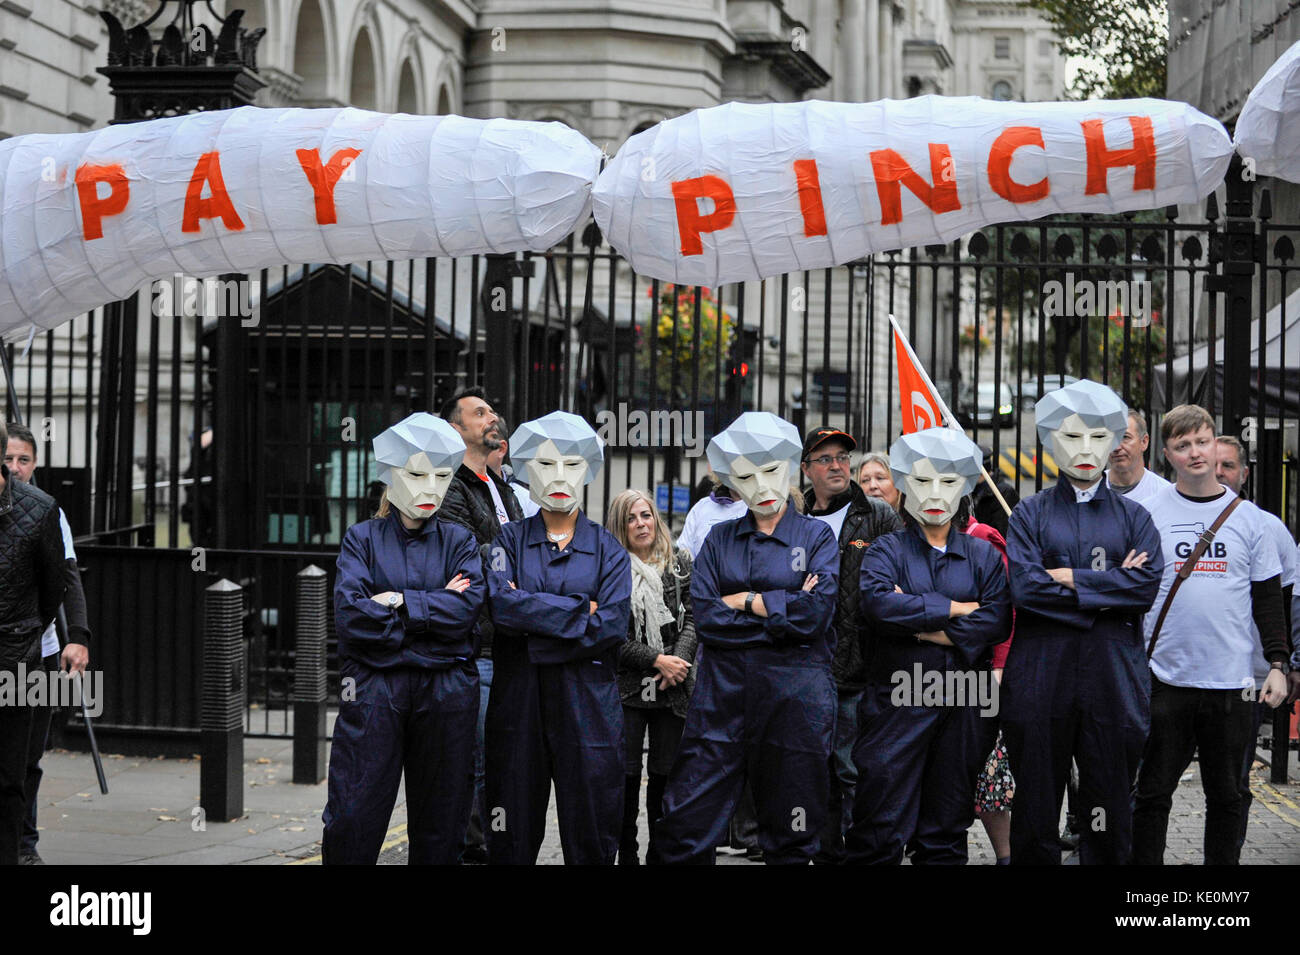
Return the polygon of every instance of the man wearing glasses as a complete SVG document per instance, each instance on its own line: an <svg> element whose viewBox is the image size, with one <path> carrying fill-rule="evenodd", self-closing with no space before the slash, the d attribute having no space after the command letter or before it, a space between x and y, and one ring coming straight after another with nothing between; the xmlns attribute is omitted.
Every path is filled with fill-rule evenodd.
<svg viewBox="0 0 1300 955"><path fill-rule="evenodd" d="M804 441L801 471L812 487L809 515L827 522L838 537L840 573L834 625L837 640L831 666L837 692L836 728L828 767L830 783L826 824L820 836L820 848L814 860L818 864L844 864L845 855L843 836L850 823L857 772L851 754L857 731L857 708L867 681L867 632L858 611L860 566L867 547L878 537L903 527L897 513L882 500L867 496L851 477L851 454L857 443L848 433L824 426L810 431Z"/></svg>

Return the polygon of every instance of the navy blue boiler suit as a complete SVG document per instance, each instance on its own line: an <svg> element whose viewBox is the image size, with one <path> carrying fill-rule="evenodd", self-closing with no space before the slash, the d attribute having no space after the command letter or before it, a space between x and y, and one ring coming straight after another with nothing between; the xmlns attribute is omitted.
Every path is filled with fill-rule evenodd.
<svg viewBox="0 0 1300 955"><path fill-rule="evenodd" d="M334 600L342 693L330 758L322 851L325 864L375 864L405 770L411 864L456 864L472 797L474 732L478 705L478 675L473 659L473 630L486 590L476 541L466 529L430 518L415 532L404 528L395 509L386 517L361 522L348 529L340 550ZM403 594L404 605L394 610L369 599L388 590ZM446 590L444 585L459 572L472 581L465 593Z"/></svg>
<svg viewBox="0 0 1300 955"><path fill-rule="evenodd" d="M1001 554L991 544L951 528L943 554L931 546L915 523L877 540L865 555L860 574L862 613L876 626L868 684L859 707L859 732L853 753L859 776L846 850L850 864L898 864L910 842L914 864L966 864L967 831L974 820L974 796L978 775L996 739L996 692L989 666L992 647L1006 639L1011 625L1011 598ZM945 631L954 647L916 641L916 632ZM979 609L962 617L949 618L950 602L979 602ZM935 705L922 691L940 678L946 688L941 706Z"/></svg>
<svg viewBox="0 0 1300 955"><path fill-rule="evenodd" d="M1078 504L1073 486L1063 475L1056 486L1019 502L1010 519L1007 545L1016 628L1002 681L1002 729L1016 788L1011 825L1012 864L1060 864L1057 825L1072 758L1079 764L1081 820L1080 861L1085 864L1126 864L1132 839L1131 791L1149 728L1150 680L1143 642L1142 618L1156 598L1164 566L1160 537L1146 508L1109 489L1103 479L1090 502ZM1045 572L1050 568L1073 568L1074 589L1058 583ZM1149 555L1143 568L1126 570L1120 566L1130 550Z"/></svg>
<svg viewBox="0 0 1300 955"><path fill-rule="evenodd" d="M627 552L610 533L579 513L573 537L563 550L548 539L542 516L538 515L506 524L489 551L489 608L494 624L494 673L486 720L486 828L490 864L534 864L542 843L551 782L554 778L562 850L567 864L612 864L616 855L623 814L624 762L623 714L616 678L618 648L626 638L630 614L631 574ZM589 601L596 601L598 610L591 615Z"/></svg>
<svg viewBox="0 0 1300 955"><path fill-rule="evenodd" d="M665 792L660 838L664 863L713 863L715 846L723 843L746 776L752 786L759 828L758 840L768 864L807 863L817 850L826 812L829 782L826 767L832 743L837 697L829 666L836 645L833 623L840 555L834 532L824 521L804 516L790 505L770 535L758 533L752 513L713 526L695 563L691 589L697 632L704 649L681 742ZM720 597L752 590L762 596L768 617L729 608ZM808 573L820 578L812 592L800 589Z"/></svg>

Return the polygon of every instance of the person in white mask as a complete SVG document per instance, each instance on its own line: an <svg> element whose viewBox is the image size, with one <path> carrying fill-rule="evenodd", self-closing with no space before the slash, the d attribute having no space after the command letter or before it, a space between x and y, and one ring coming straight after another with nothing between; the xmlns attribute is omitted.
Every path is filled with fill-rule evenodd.
<svg viewBox="0 0 1300 955"><path fill-rule="evenodd" d="M494 679L489 698L486 726L486 820L489 864L534 864L542 843L552 780L555 786L561 842L566 864L613 864L618 849L624 802L624 722L617 678L618 651L628 636L632 580L628 551L606 530L588 519L580 507L582 489L596 477L603 462L602 440L582 418L559 410L520 426L508 440L513 462L527 475L531 499L541 508L536 515L506 524L488 550L489 608L494 624Z"/></svg>
<svg viewBox="0 0 1300 955"><path fill-rule="evenodd" d="M1057 825L1072 758L1079 766L1080 861L1084 864L1126 864L1133 840L1131 791L1149 725L1150 686L1142 640L1141 620L1156 597L1164 564L1159 536L1145 507L1107 487L1103 469L1127 422L1126 406L1113 390L1086 379L1045 395L1034 408L1039 438L1056 459L1061 473L1057 485L1020 502L1010 517L1007 544L1016 631L1001 682L1001 727L1017 789L1011 820L1011 865L1061 863Z"/></svg>
<svg viewBox="0 0 1300 955"><path fill-rule="evenodd" d="M413 414L373 439L379 479L387 485L375 518L350 526L341 545L334 597L341 689L330 760L322 849L324 864L375 864L404 773L412 864L456 864L461 851L472 797L475 729L479 691L472 633L485 593L478 546L468 529L434 518L466 449L463 441L447 422L426 413Z"/></svg>
<svg viewBox="0 0 1300 955"><path fill-rule="evenodd" d="M791 478L802 454L802 441L793 425L767 412L747 412L712 439L707 450L710 467L748 506L745 516L716 524L707 535L695 566L691 592L698 639L705 648L677 757L669 775L658 842L664 863L712 863L746 780L752 785L759 830L758 839L766 864L807 864L816 852L827 809L829 761L837 698L830 668L835 642L833 621L839 564L836 536L826 522L800 514L789 503Z"/></svg>
<svg viewBox="0 0 1300 955"><path fill-rule="evenodd" d="M967 496L980 474L982 451L970 438L950 428L934 428L902 436L889 450L893 479L901 491L905 527L877 539L866 552L860 572L861 607L874 628L874 650L859 714L859 730L853 753L859 771L852 826L845 840L849 864L898 864L909 847L913 864L964 864L967 859L967 832L974 819L973 787L997 734L997 685L989 668L993 647L1007 638L1011 623L1010 593L1001 554L989 543L966 534L970 505Z"/></svg>

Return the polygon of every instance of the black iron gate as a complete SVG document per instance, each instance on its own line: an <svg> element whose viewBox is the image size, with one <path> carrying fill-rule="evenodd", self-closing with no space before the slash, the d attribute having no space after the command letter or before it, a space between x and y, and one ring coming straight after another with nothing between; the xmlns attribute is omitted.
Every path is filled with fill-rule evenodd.
<svg viewBox="0 0 1300 955"><path fill-rule="evenodd" d="M158 286L10 348L20 404L38 439L42 484L59 489L99 593L123 593L132 564L118 547L167 549L179 567L200 548L282 568L285 581L308 560L329 567L344 529L371 514L377 494L369 441L378 431L414 410L433 410L460 386L482 384L512 426L558 407L584 415L608 438L607 464L584 501L594 519L624 486L656 491L675 525L706 472L704 442L743 409L773 410L801 427L831 423L854 433L861 449L885 450L900 430L890 313L895 315L944 397L1024 494L1055 478L1055 465L1036 440L1031 402L1068 375L1104 381L1144 414L1154 434L1150 465L1159 468L1158 419L1181 401L1198 401L1222 418L1224 432L1244 435L1254 458L1251 493L1296 528L1295 466L1300 404L1300 296L1296 295L1295 226L1272 222L1269 198L1233 166L1222 191L1199 209L1167 209L1116 217L1087 216L992 226L951 244L895 251L843 266L716 289L676 287L635 275L592 227L544 254L282 268L242 277L256 315L172 314ZM276 605L249 607L250 682L268 688L267 708L284 702L292 631L266 623ZM126 682L158 669L137 660L123 635L142 625L121 601L119 615L96 615L99 628L120 634L104 666ZM139 710L140 727L164 721Z"/></svg>

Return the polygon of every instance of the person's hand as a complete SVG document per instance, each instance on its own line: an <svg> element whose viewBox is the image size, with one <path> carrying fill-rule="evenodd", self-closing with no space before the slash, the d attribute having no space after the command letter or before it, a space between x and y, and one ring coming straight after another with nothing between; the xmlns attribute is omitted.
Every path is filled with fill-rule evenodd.
<svg viewBox="0 0 1300 955"><path fill-rule="evenodd" d="M593 601L589 601L589 615L594 615L598 609L598 605L596 601L592 600Z"/></svg>
<svg viewBox="0 0 1300 955"><path fill-rule="evenodd" d="M1300 670L1293 669L1287 676L1289 691L1288 697L1285 702L1289 704L1296 702L1300 697Z"/></svg>
<svg viewBox="0 0 1300 955"><path fill-rule="evenodd" d="M1280 669L1271 669L1264 683L1260 701L1275 709L1282 703L1288 694L1287 677Z"/></svg>
<svg viewBox="0 0 1300 955"><path fill-rule="evenodd" d="M944 631L930 631L928 632L920 632L915 635L918 642L928 642L943 646L954 646L951 640Z"/></svg>
<svg viewBox="0 0 1300 955"><path fill-rule="evenodd" d="M904 593L899 585L894 585L894 592L900 595Z"/></svg>
<svg viewBox="0 0 1300 955"><path fill-rule="evenodd" d="M81 644L69 643L64 647L61 657L61 669L69 673L80 673L84 672L88 664L89 655L87 646Z"/></svg>
<svg viewBox="0 0 1300 955"><path fill-rule="evenodd" d="M661 678L659 688L664 689L684 681L689 670L690 664L675 655L659 654L653 665L659 673Z"/></svg>
<svg viewBox="0 0 1300 955"><path fill-rule="evenodd" d="M1125 569L1133 569L1142 567L1148 558L1148 554L1145 552L1138 554L1133 550L1130 551L1120 566Z"/></svg>
<svg viewBox="0 0 1300 955"><path fill-rule="evenodd" d="M450 590L459 593L464 593L471 585L471 580L459 572L446 584L444 589Z"/></svg>
<svg viewBox="0 0 1300 955"><path fill-rule="evenodd" d="M991 671L997 684L1000 686L1002 680L1003 668L995 668Z"/></svg>
<svg viewBox="0 0 1300 955"><path fill-rule="evenodd" d="M1053 568L1046 571L1049 576L1059 583L1071 589L1075 587L1072 568Z"/></svg>
<svg viewBox="0 0 1300 955"><path fill-rule="evenodd" d="M819 575L811 574L806 577L804 582L802 585L801 590L805 592L809 592L813 590L819 581Z"/></svg>
<svg viewBox="0 0 1300 955"><path fill-rule="evenodd" d="M979 609L981 605L977 602L966 602L950 601L950 606L949 617L954 618L961 617L972 613Z"/></svg>
<svg viewBox="0 0 1300 955"><path fill-rule="evenodd" d="M397 607L403 606L404 600L404 596L395 592L390 591L374 595L370 599L387 607L389 598L393 596L398 596Z"/></svg>

